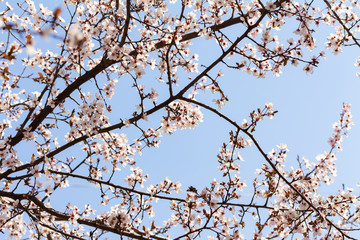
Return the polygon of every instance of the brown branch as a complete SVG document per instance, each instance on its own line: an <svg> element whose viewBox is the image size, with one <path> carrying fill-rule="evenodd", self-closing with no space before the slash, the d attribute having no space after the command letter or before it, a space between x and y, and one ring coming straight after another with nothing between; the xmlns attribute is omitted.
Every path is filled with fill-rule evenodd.
<svg viewBox="0 0 360 240"><path fill-rule="evenodd" d="M102 133L109 132L113 130L122 128L125 125L124 122L120 122L111 126L100 129L98 132L91 135L85 135L75 139L72 141L54 150L46 155L46 158L50 158L67 149L82 141L83 141L100 133ZM32 164L28 163L15 168L15 170L9 169L4 172L0 174L0 179L7 178L10 174L27 169L44 161L45 157L44 156L35 160ZM173 101L177 99L176 97L172 97L151 109L150 109L144 113L148 116L155 112L165 107ZM129 119L129 123L133 123L139 120L143 117L142 115L138 115L134 117Z"/></svg>
<svg viewBox="0 0 360 240"><path fill-rule="evenodd" d="M54 108L50 105L45 106L40 112L34 119L29 126L30 131L34 131L55 108L67 98L77 89L83 84L89 80L94 77L108 67L115 63L115 61L110 60L103 58L101 62L96 66L78 78L56 97L54 101ZM14 146L19 143L22 139L24 135L22 131L18 131L16 135L12 138L10 140L8 144Z"/></svg>
<svg viewBox="0 0 360 240"><path fill-rule="evenodd" d="M112 65L118 63L120 60L109 60L105 55L101 62L92 69L88 71L84 74L78 78L58 95L54 101L54 108L49 105L44 107L31 123L29 126L30 131L34 131L43 121L60 103L64 102L66 98L70 96L71 93L77 89L83 84L93 78L98 74ZM209 27L211 29L215 31L231 26L238 23L242 23L241 16L236 18L232 18L223 22L223 23ZM16 135L10 139L9 143L12 147L19 143L22 139L24 135L22 131L18 131ZM181 42L190 40L199 37L199 31L186 34L182 37ZM250 31L260 23L260 21L251 26L247 30L240 39L238 39L237 43L241 41ZM162 48L168 45L161 41L155 45L155 50ZM123 36L120 43L125 44L124 37L127 33L127 28L125 28ZM127 14L127 18L125 24L129 25L130 17L130 10ZM138 54L136 50L133 50L130 54L131 56L135 56ZM265 17L266 13L261 15L261 21ZM130 7L129 0L127 2L127 9ZM279 2L283 2L287 0L283 0ZM189 87L184 90L187 91Z"/></svg>
<svg viewBox="0 0 360 240"><path fill-rule="evenodd" d="M332 6L331 5L327 0L323 0L330 10L334 15L336 19L341 25L345 31L349 34L355 43L356 45L360 47L360 44L355 37L344 23L336 12L332 10Z"/></svg>
<svg viewBox="0 0 360 240"><path fill-rule="evenodd" d="M94 77L99 73L116 62L116 61L103 58L103 60L95 67L91 70L87 72L66 88L62 93L58 95L55 101L55 107L53 108L49 105L44 108L30 125L31 129L34 130L59 103L64 101L73 91L79 87L84 83L90 79ZM248 28L232 45L229 49L225 52L209 66L204 70L192 81L179 92L179 93L160 104L149 110L145 112L147 116L166 106L173 101L182 97L182 95L219 63L235 48L238 43L244 39L251 30L258 26L265 16L266 16L267 12L263 12L256 23ZM66 144L50 153L45 156L49 158L81 141L82 141L92 136L85 135L72 141L72 142ZM0 175L0 179L5 178L12 173L20 171L25 169L31 166L30 164L25 164L18 167L14 170L9 169ZM98 134L99 133L107 132L124 126L124 122L120 122L109 127L99 130ZM23 136L23 132L18 132L16 136L10 140L10 145L14 146L19 142L20 142ZM129 120L131 122L136 122L143 117L139 115ZM32 164L38 164L43 161L44 161L44 157L38 159Z"/></svg>
<svg viewBox="0 0 360 240"><path fill-rule="evenodd" d="M71 173L55 171L53 170L49 170L51 173L56 174L82 179L86 180L90 182L94 182L99 184L103 184L114 188L123 190L127 192L131 192L137 194L155 198L166 200L176 201L186 203L184 202L188 202L187 200L180 198L170 197L164 196L157 194L151 194L133 189L125 187L105 181L84 176ZM265 205L247 204L234 203L224 202L218 202L217 205L233 206L247 208L252 208L263 209L274 210L274 208ZM292 210L294 209L292 209L282 208L277 210L281 211L287 211ZM295 209L295 211L304 212L310 211L308 210L299 210Z"/></svg>
<svg viewBox="0 0 360 240"><path fill-rule="evenodd" d="M40 222L41 223L37 223L40 225L47 228L64 236L68 238L73 239L85 240L86 239L77 236L65 233L65 232L55 228L44 223Z"/></svg>
<svg viewBox="0 0 360 240"><path fill-rule="evenodd" d="M168 200L183 202L186 202L186 200L178 198L163 196L156 194L151 194L133 189L131 188L124 187L113 183L97 179L93 179L93 178L75 174L71 173L49 170L50 173L57 174L86 180L90 182L95 182L95 183L107 185L112 187L116 189L120 189L125 191L128 192L132 192L140 195L144 195L150 197L151 197Z"/></svg>
<svg viewBox="0 0 360 240"><path fill-rule="evenodd" d="M236 46L245 38L246 38L249 33L255 28L259 26L259 25L266 15L268 13L264 10L262 14L259 18L253 25L249 26L245 32L239 37L238 37L230 47L216 60L207 68L192 81L179 92L176 96L178 97L182 97L186 92L189 89L198 81L203 77L214 67L220 62L229 54L233 51Z"/></svg>
<svg viewBox="0 0 360 240"><path fill-rule="evenodd" d="M131 0L126 0L126 18L124 26L124 30L119 46L122 47L125 43L126 38L128 34L128 30L130 22L131 15L130 10ZM116 2L117 5L120 3ZM115 9L118 10L118 7Z"/></svg>
<svg viewBox="0 0 360 240"><path fill-rule="evenodd" d="M133 229L137 234L130 232L129 231L106 225L99 220L92 219L81 217L76 221L80 224L96 228L131 238L142 240L151 239L161 240L165 240L167 238L160 237L155 235L151 235L149 239L145 233L137 229ZM6 197L10 198L14 200L27 200L32 202L39 207L42 211L46 212L55 217L64 221L68 221L70 217L66 214L49 207L45 206L44 203L34 196L29 195L25 194L17 194L9 192L0 191L0 197Z"/></svg>
<svg viewBox="0 0 360 240"><path fill-rule="evenodd" d="M237 123L231 120L226 116L215 109L205 104L192 99L184 98L183 96L182 100L192 103L196 104L214 113L227 121L233 125L237 129L241 131L249 137L253 142L258 150L265 160L282 180L303 200L317 213L321 216L323 216L322 215L319 209L314 206L310 200L306 197L287 180L285 176L284 177L276 167L273 162L269 159L267 155L263 150L253 135L246 130L242 129ZM356 240L356 239L349 236L339 227L326 217L323 217L327 222L337 230L344 236L350 239L352 239Z"/></svg>

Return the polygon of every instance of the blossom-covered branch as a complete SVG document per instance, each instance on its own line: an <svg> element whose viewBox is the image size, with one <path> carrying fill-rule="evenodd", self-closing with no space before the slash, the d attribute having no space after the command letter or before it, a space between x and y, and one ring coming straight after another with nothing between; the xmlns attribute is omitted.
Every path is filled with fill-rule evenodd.
<svg viewBox="0 0 360 240"><path fill-rule="evenodd" d="M0 182L0 232L10 239L102 239L116 236L132 239L250 239L299 238L356 239L356 233L360 228L360 199L352 188L344 189L330 195L320 194L321 185L333 183L336 172L336 151L342 150L342 142L353 122L349 104L345 102L338 122L333 125L334 132L329 141L329 151L319 155L313 160L297 157L295 167L287 159L288 145L279 144L267 153L257 127L267 118L273 119L277 114L272 103L267 102L263 108L253 109L242 121L221 110L231 100L228 96L230 90L224 87L224 72L248 73L250 77L265 78L269 73L278 76L290 65L299 66L308 74L312 74L330 49L337 55L346 46L360 47L356 35L360 28L358 17L360 7L356 1L313 1L271 0L267 1L157 0L64 0L55 2L60 6L52 10L37 1L25 0L8 4L0 0L0 26L3 37L0 42ZM155 182L141 167L149 149L162 150L161 141L169 141L164 135L174 135L178 130L195 129L210 116L203 114L204 109L230 126L228 141L219 140L220 149L211 161L218 163L218 175L200 189L197 184L186 186L171 180L171 176ZM254 149L261 158L255 156L261 166L256 171L252 179L245 179L239 168L249 160L242 157L246 149ZM79 198L65 193L65 189L77 192L71 187L80 182L90 187L85 206L79 206ZM318 28L329 24L331 32L323 50L316 41ZM199 47L206 46L205 54ZM354 65L360 67L360 59Z"/></svg>

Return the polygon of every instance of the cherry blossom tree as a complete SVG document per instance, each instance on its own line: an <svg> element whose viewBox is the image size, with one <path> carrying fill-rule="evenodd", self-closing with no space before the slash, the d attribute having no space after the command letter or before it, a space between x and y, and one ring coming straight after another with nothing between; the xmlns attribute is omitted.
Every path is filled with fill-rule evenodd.
<svg viewBox="0 0 360 240"><path fill-rule="evenodd" d="M111 239L115 236L132 239L193 239L197 238L220 239L356 239L356 231L360 230L360 199L351 188L325 195L319 193L320 186L333 182L336 171L335 159L344 137L353 124L349 103L343 103L340 117L334 125L327 152L319 155L315 159L299 158L297 165L291 167L286 164L288 148L286 144L279 144L269 151L261 146L254 132L264 119L277 117L273 104L268 102L239 119L230 118L221 109L229 100L222 86L222 80L226 78L220 70L246 72L254 78L264 78L270 74L279 76L287 65L299 66L307 73L313 73L327 51L339 54L345 46L360 47L358 38L360 6L357 0L323 0L315 1L269 0L169 0L67 0L57 2L24 0L7 2L0 1L0 26L2 31L0 41L1 116L0 169L0 229L6 239ZM201 189L171 181L171 176L156 184L140 167L144 150L161 151L161 138L184 129L195 129L204 119L204 111L232 126L227 142L220 145L219 153L211 161L218 161L220 176ZM82 182L94 187L90 194L100 199L95 205L76 206L76 197L67 196L64 206L52 205L53 199L75 182ZM245 148L257 149L263 162L254 179L241 179L240 164L247 164L241 155ZM120 82L132 82L127 92L134 91L137 97L121 104L134 108L126 115L120 113L120 104L115 101ZM201 63L196 49L199 44L215 48L210 60ZM324 27L331 29L325 44L316 43L316 33ZM245 200L240 194L246 188L253 192L251 198ZM157 206L166 212L158 219ZM360 58L354 65L360 66Z"/></svg>

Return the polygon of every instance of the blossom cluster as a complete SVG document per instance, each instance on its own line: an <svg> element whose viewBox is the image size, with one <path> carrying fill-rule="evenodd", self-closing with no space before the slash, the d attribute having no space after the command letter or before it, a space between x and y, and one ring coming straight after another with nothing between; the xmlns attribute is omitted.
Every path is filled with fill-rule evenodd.
<svg viewBox="0 0 360 240"><path fill-rule="evenodd" d="M194 106L185 101L179 101L170 103L168 107L168 116L164 117L161 121L161 129L164 133L169 134L173 133L178 129L182 130L188 128L193 129L197 126L200 121L201 123L203 119L203 115L201 111L199 106Z"/></svg>

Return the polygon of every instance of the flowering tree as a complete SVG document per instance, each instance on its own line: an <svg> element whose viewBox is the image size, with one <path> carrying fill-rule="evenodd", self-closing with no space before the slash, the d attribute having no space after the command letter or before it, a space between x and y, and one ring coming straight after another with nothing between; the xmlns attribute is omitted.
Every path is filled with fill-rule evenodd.
<svg viewBox="0 0 360 240"><path fill-rule="evenodd" d="M280 75L285 65L298 65L307 73L312 73L325 53L320 51L312 57L317 29L326 25L332 26L332 33L327 37L326 48L337 54L346 45L360 46L356 33L360 30L358 1L352 0L293 1L289 0L266 1L218 0L152 0L148 1L128 0L65 0L56 7L48 7L30 0L9 3L0 2L0 26L2 30L0 56L1 99L0 104L1 121L0 164L0 229L5 237L39 239L102 239L116 235L126 238L143 239L193 239L203 237L211 239L245 239L244 234L250 232L253 239L295 238L355 239L360 223L360 211L359 198L350 189L323 196L317 191L321 185L331 183L336 172L335 160L344 136L353 123L349 104L344 103L339 120L333 126L334 132L329 141L329 150L313 161L303 158L291 169L286 166L287 145L281 144L269 152L261 147L253 132L263 119L272 118L277 113L271 103L252 111L244 120L232 119L221 111L221 107L229 100L222 88L220 67L246 72L257 78L265 78L266 74ZM167 179L155 184L141 169L136 161L145 149L159 147L161 137L175 133L179 129L195 129L203 120L203 111L207 111L231 125L228 142L223 143L217 156L221 177L199 190L192 186L184 186ZM67 196L64 206L51 206L52 198L76 181L96 186L90 194L101 198L103 212L88 205L76 206L71 196ZM241 151L252 146L262 155L263 163L255 179L245 181L240 178ZM121 81L132 82L132 89L137 95L137 102L126 102L130 106L135 106L130 115L116 115L118 104L114 100ZM210 61L199 64L196 48L198 38L204 44L217 47ZM157 204L167 210L164 222L154 217ZM254 192L248 202L240 197L245 186ZM285 37L279 37L285 27L293 31ZM128 141L127 133L138 135L134 141ZM247 218L254 215L253 225ZM203 96L212 95L213 101ZM235 26L237 31L228 30Z"/></svg>

